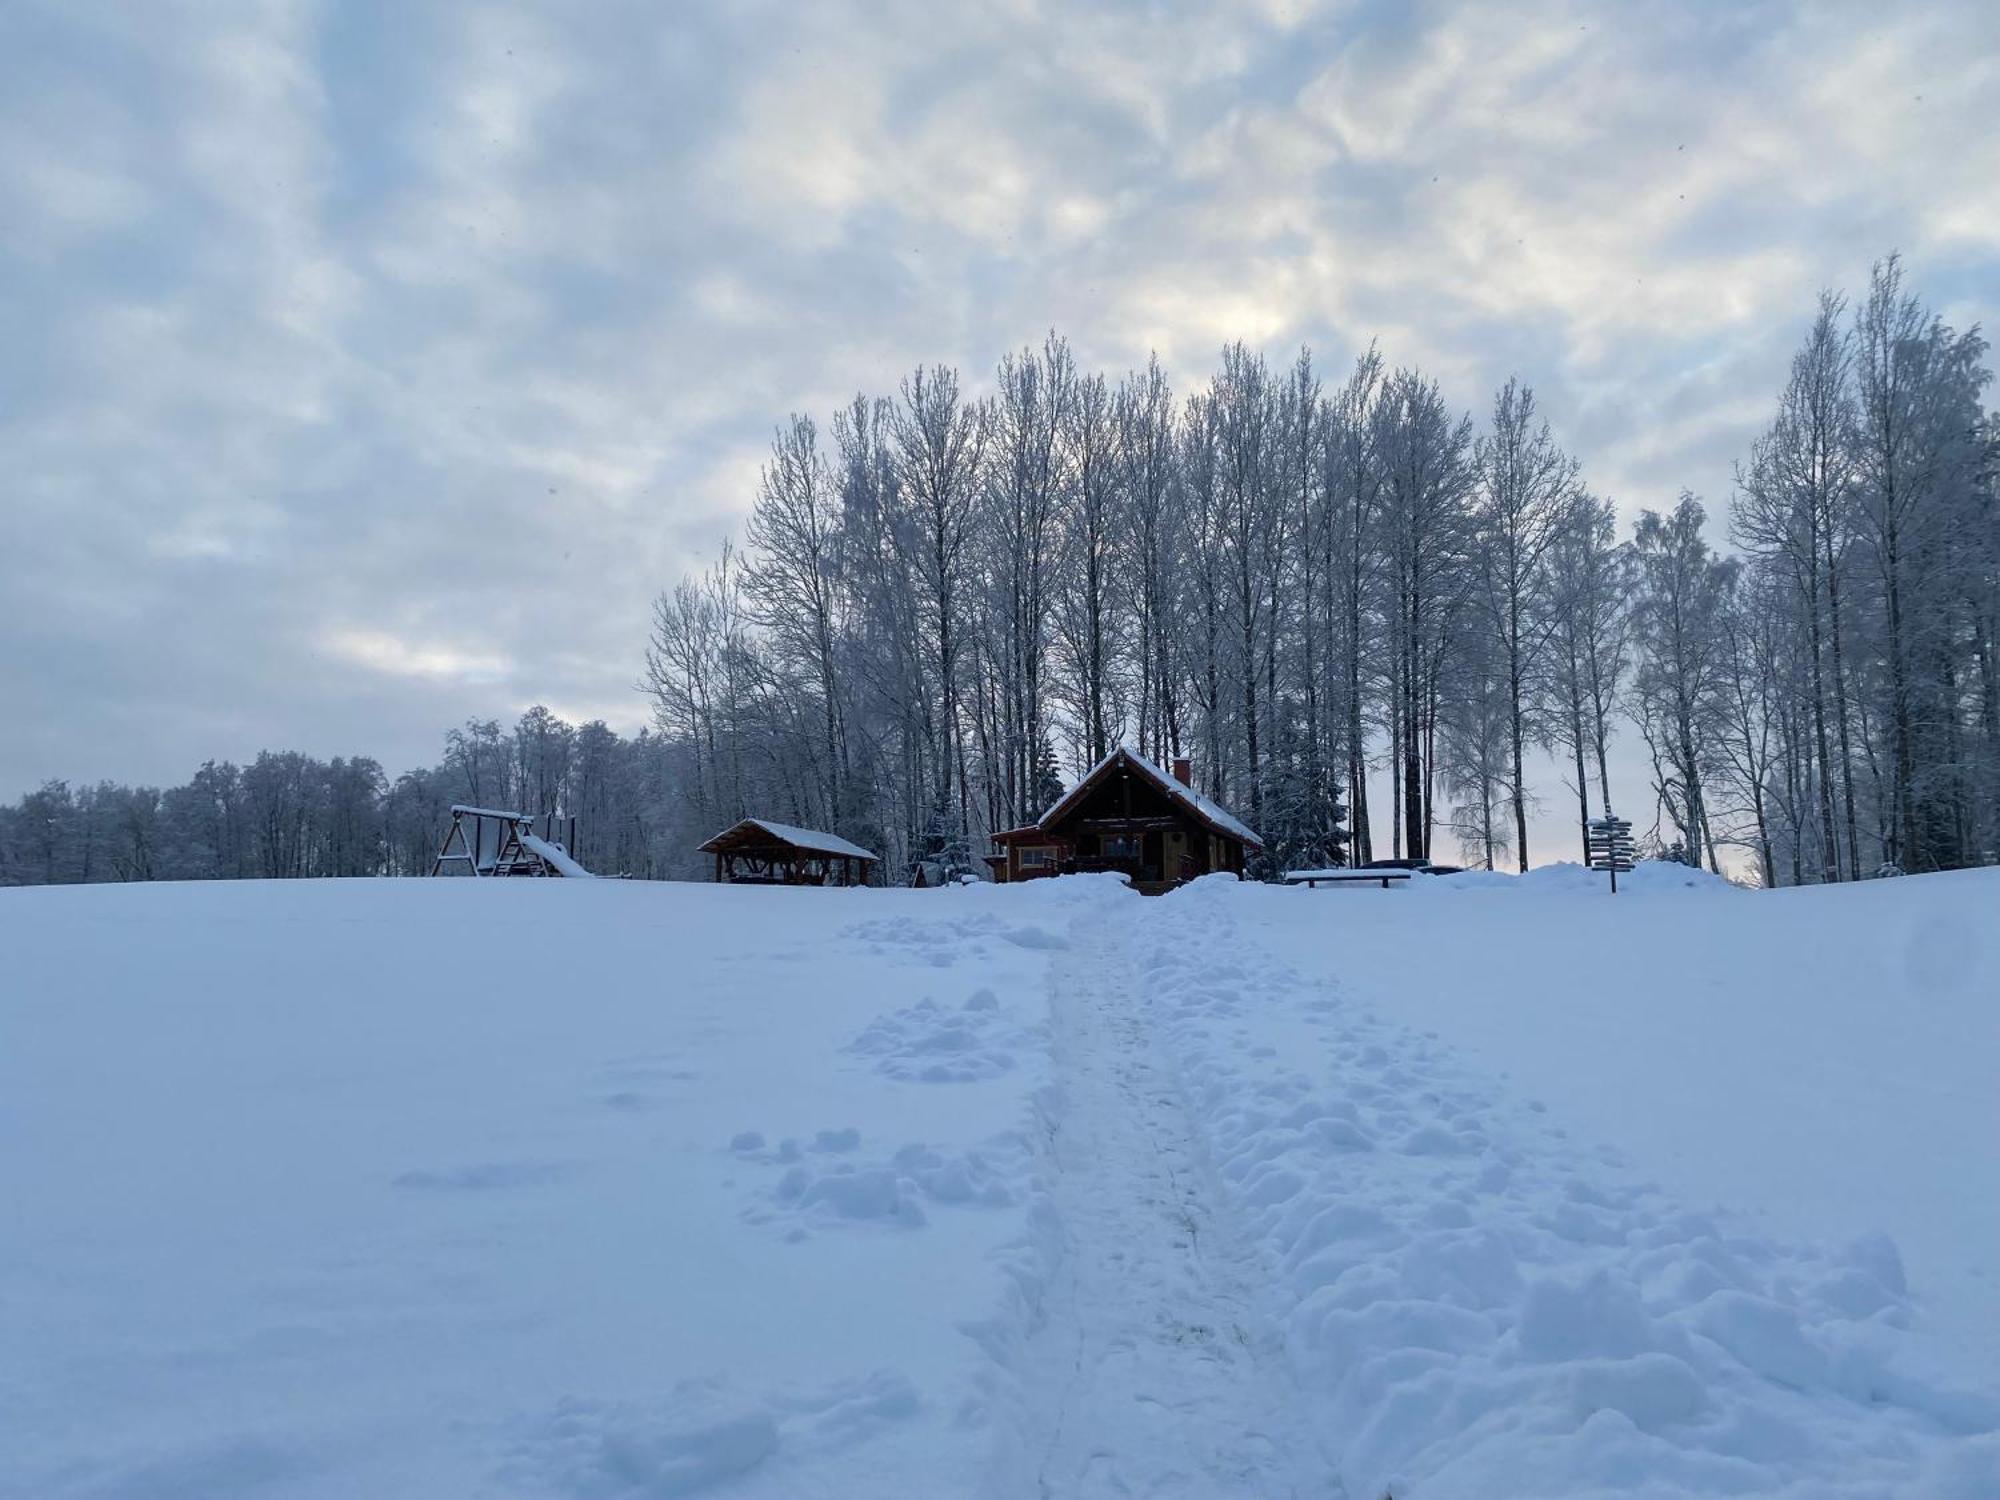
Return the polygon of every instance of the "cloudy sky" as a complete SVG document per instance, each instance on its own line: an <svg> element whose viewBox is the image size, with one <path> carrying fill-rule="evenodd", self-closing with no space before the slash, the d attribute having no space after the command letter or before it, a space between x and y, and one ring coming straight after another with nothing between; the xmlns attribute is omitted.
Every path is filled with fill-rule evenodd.
<svg viewBox="0 0 2000 1500"><path fill-rule="evenodd" d="M7 1L0 33L0 798L54 776L178 782L201 760L281 747L378 756L392 772L435 759L447 725L536 703L632 729L649 599L736 529L775 420L890 388L916 361L954 361L981 384L999 354L1059 327L1087 364L1118 372L1156 351L1185 388L1237 337L1282 358L1304 341L1334 375L1369 341L1440 376L1455 401L1478 412L1510 371L1527 378L1594 484L1632 513L1694 488L1718 510L1822 284L1856 288L1879 253L1901 249L1917 286L1954 324L2000 321L2000 7L1990 0L1673 4L1313 3L1303 0L1088 5L1030 0L516 5L420 0Z"/></svg>

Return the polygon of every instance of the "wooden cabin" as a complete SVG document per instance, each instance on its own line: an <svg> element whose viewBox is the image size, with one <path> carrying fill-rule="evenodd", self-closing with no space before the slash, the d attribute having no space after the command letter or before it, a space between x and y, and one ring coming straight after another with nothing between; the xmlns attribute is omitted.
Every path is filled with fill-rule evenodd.
<svg viewBox="0 0 2000 1500"><path fill-rule="evenodd" d="M1171 775L1138 753L1122 748L1104 757L1033 824L993 834L997 853L988 860L997 881L1008 882L1076 872L1114 871L1126 874L1141 892L1158 893L1205 874L1222 871L1242 875L1248 853L1265 847L1259 836L1217 803L1193 789L1189 763L1179 758Z"/></svg>
<svg viewBox="0 0 2000 1500"><path fill-rule="evenodd" d="M755 818L748 818L719 833L698 847L700 852L714 855L714 879L719 883L837 886L866 885L870 868L878 862L875 854L833 834Z"/></svg>

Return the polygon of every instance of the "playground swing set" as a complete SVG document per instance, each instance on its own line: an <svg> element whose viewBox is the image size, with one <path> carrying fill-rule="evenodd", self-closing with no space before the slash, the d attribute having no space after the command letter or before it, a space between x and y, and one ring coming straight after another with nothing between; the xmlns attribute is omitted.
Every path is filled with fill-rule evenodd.
<svg viewBox="0 0 2000 1500"><path fill-rule="evenodd" d="M451 824L433 866L432 875L589 878L590 873L568 853L575 841L575 817L535 816L519 812L454 804L451 808Z"/></svg>

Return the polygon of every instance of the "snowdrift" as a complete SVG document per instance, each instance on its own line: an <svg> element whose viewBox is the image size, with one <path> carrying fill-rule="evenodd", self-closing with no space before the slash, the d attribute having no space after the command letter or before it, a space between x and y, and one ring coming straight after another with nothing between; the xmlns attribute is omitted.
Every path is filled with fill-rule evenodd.
<svg viewBox="0 0 2000 1500"><path fill-rule="evenodd" d="M1423 894L1470 892L1504 892L1521 895L1583 896L1610 895L1608 875L1573 862L1557 862L1517 874L1496 871L1470 870L1453 874L1414 879L1397 887ZM1643 895L1685 891L1708 893L1734 892L1739 889L1718 875L1671 862L1647 859L1619 877L1619 892Z"/></svg>
<svg viewBox="0 0 2000 1500"><path fill-rule="evenodd" d="M1710 965L1684 957L1685 890L1734 892L1722 882L1641 881L1624 913L1676 959L1643 955L1615 988L1524 967L1536 946L1572 937L1582 918L1571 875L1422 882L1524 897L1465 905L1294 897L1288 909L1255 892L1205 882L1160 905L1145 934L1164 1023L1220 1172L1274 1270L1273 1304L1308 1402L1349 1494L1412 1496L1726 1495L2000 1495L1994 1344L1963 1345L1951 1336L1992 1316L1992 1287L1924 1286L1954 1298L1923 1321L1895 1240L1876 1230L1831 1243L1804 1243L1665 1190L1612 1145L1652 1109L1770 1179L1754 1206L1783 1203L1790 1150L1768 1151L1694 1063L1644 1087L1660 1055L1635 1054L1618 1067L1596 1039L1551 1024L1537 997L1558 990L1625 1019L1653 1006L1674 1025L1677 986L1700 985ZM1562 1112L1474 1065L1419 1022L1458 1012L1423 1000L1440 980L1522 1038L1509 1060L1540 1054L1540 1080L1612 1067L1625 1087L1624 1108L1579 1140ZM1889 1139L1877 1148L1925 1180L1924 1229L1950 1233L1953 1268L1986 1255L1960 1192L1967 1171L1990 1184L1997 1155L1990 1139L1955 1160L1933 1161L1923 1139ZM1721 909L1755 911L1763 944L1803 940L1795 919L1811 905L1744 895ZM1993 1062L1992 990L1958 1008L1962 1041ZM1927 900L1967 916L1994 881L1932 882ZM1744 1029L1685 1006L1707 1055L1726 1054ZM1337 979L1372 920L1375 981ZM1849 1040L1865 1050L1899 1020L1898 997L1874 996L1874 1028ZM1803 1027L1827 996L1764 996ZM1824 1180L1842 1176L1825 1143L1799 1152ZM1475 909L1496 925L1468 930L1439 922ZM1713 944L1728 935L1694 926L1685 942ZM1726 941L1708 951L1718 968L1741 952ZM1913 1097L1939 1078L1898 1080ZM1848 1102L1820 1075L1831 1109Z"/></svg>
<svg viewBox="0 0 2000 1500"><path fill-rule="evenodd" d="M1988 873L1764 895L1643 869L1614 902L1587 871L1446 879L1386 892L1304 892L1213 881L1149 902L1107 877L920 892L761 889L589 881L263 883L0 891L0 1111L16 1149L0 1154L0 1494L47 1497L528 1495L570 1497L1104 1494L1515 1497L1769 1495L1988 1500L2000 1491L2000 1139L1991 1118L2000 1058L2000 878Z"/></svg>

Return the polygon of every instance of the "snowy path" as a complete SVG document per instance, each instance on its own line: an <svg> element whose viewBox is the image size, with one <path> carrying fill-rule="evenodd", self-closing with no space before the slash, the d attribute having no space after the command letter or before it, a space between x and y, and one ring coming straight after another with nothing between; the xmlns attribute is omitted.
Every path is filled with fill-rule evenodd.
<svg viewBox="0 0 2000 1500"><path fill-rule="evenodd" d="M0 1116L26 1149L0 1159L0 1496L55 1500L478 1495L536 1500L849 1500L878 1496L1198 1500L1993 1500L2000 1495L2000 1364L1936 1358L1935 1322L1961 1307L1904 1270L1893 1240L1772 1229L1754 1217L1783 1161L1847 1180L1851 1137L1785 1153L1750 1126L1854 1107L1938 1202L1875 1196L1888 1230L1919 1222L1972 1281L1992 1272L1981 1216L1943 1201L1993 1178L1986 1116L1913 1104L1944 1085L1989 1102L1992 885L1983 878L1891 882L1709 914L1706 897L1497 894L1348 900L1213 880L1153 902L1104 877L918 892L655 886L641 882L257 882L0 891L0 941L15 958L0 1004ZM1592 1071L1651 1084L1701 1148L1759 1160L1730 1193L1652 1183L1649 1143L1620 1140L1582 1090L1543 1093L1542 1079ZM1746 1075L1730 1006L1838 1033L1810 1056L1862 1064L1876 1035L1894 1031L1879 1078L1804 1068L1727 1131L1705 1118ZM1595 967L1563 963L1573 927L1655 975L1629 995L1564 995ZM510 952L507 985L437 985L451 953ZM1511 1076L1464 1038L1526 1027ZM1793 955L1815 944L1834 955L1794 976ZM1819 911L1860 935L1822 938Z"/></svg>
<svg viewBox="0 0 2000 1500"><path fill-rule="evenodd" d="M1135 965L1114 924L1086 917L1076 940L1051 967L1051 1039L1055 1081L1043 1098L1043 1318L1027 1346L1021 1372L1025 1409L993 1478L995 1492L1086 1500L1096 1496L1255 1497L1262 1500L1338 1494L1306 1428L1277 1331L1263 1303L1266 1287L1256 1258L1220 1207L1220 1186L1196 1141L1176 1078L1163 1057L1134 986Z"/></svg>

